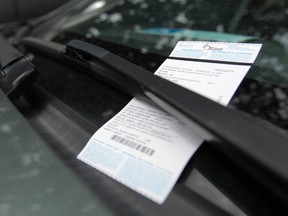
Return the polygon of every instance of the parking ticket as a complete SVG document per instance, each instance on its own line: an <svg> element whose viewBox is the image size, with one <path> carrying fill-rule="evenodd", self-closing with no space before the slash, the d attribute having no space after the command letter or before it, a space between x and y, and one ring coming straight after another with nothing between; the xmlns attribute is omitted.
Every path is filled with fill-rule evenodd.
<svg viewBox="0 0 288 216"><path fill-rule="evenodd" d="M253 63L255 60L262 46L261 44L253 43L236 43L218 42L196 41L179 41L174 49L170 55L171 57L194 59L206 60L221 61L239 63Z"/></svg>
<svg viewBox="0 0 288 216"><path fill-rule="evenodd" d="M78 156L79 159L157 203L162 204L170 193L186 165L203 141L201 137L176 118L151 104L134 98L122 110L95 133ZM185 42L178 43L168 59L159 67L155 74L200 94L223 105L227 105L251 66L242 63L253 63L261 48L261 44L249 44L206 42ZM237 62L226 64L222 62ZM204 61L200 60L211 60L211 62Z"/></svg>

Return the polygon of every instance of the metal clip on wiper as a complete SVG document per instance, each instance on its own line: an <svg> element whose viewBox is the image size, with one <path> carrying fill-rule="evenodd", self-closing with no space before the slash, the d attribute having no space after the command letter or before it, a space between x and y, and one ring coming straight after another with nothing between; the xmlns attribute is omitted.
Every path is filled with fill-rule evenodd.
<svg viewBox="0 0 288 216"><path fill-rule="evenodd" d="M94 45L77 40L73 40L68 43L67 47L50 41L45 41L34 38L26 38L21 42L26 46L57 59L73 65L90 69L90 74L99 78L124 90L133 96L144 96L150 99L155 103L168 112L179 118L210 143L228 156L242 167L288 202L288 140L286 136L276 131L266 127L249 116L237 111L226 108L206 98L155 75L115 55L104 49Z"/></svg>
<svg viewBox="0 0 288 216"><path fill-rule="evenodd" d="M35 67L30 63L28 59L12 46L0 35L0 45L1 49L0 54L0 64L1 68L0 79L0 87L4 92L10 99L16 99L23 93L26 88L30 86L37 74Z"/></svg>

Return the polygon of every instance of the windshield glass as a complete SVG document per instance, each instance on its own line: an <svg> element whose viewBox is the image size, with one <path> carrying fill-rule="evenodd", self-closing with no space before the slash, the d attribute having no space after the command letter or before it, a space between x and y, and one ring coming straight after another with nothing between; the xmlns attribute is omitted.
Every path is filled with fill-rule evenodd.
<svg viewBox="0 0 288 216"><path fill-rule="evenodd" d="M82 1L71 10L51 22L49 31L45 30L40 33L35 32L44 38L53 40L57 42L65 43L72 39L77 38L99 45L124 58L153 72L155 71L170 53L178 41L182 40L262 43L263 47L256 61L241 84L229 105L259 117L288 130L288 102L287 98L288 76L288 64L287 60L288 44L288 3L284 0L244 0L240 1L226 0L215 1L199 0L190 1L186 0L132 0L108 1L100 0L98 1Z"/></svg>

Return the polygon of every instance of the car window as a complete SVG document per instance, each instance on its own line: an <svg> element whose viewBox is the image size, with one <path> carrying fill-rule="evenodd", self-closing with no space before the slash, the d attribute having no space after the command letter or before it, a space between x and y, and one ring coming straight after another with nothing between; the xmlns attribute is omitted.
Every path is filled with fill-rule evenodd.
<svg viewBox="0 0 288 216"><path fill-rule="evenodd" d="M226 0L168 0L110 0L82 0L66 12L36 27L30 35L64 44L75 38L100 46L154 73L180 40L261 43L263 44L260 54L238 89L228 107L244 111L278 126L276 130L288 129L288 106L287 48L287 3L283 0L244 0L240 1ZM120 111L131 100L130 96L85 73L86 69L76 68L32 50L28 51L41 75L36 83L36 87L24 101L24 105L18 107L55 153L81 178L96 197L100 197L116 215L175 215L182 211L189 215L209 215L206 211L218 216L217 208L234 215L272 215L286 205L266 187L249 175L229 158L207 142L203 143L189 162L167 201L161 206L156 205L97 171L82 163L76 158L94 132ZM202 209L197 212L199 204ZM213 205L207 204L207 200Z"/></svg>
<svg viewBox="0 0 288 216"><path fill-rule="evenodd" d="M287 2L283 0L268 0L264 1L250 0L234 1L230 0L212 1L197 0L193 1L181 0L163 0L159 1L147 0L101 1L83 1L77 5L72 10L53 21L50 28L44 30L41 36L58 42L65 43L74 38L84 40L102 46L134 63L154 72L166 58L179 40L196 40L257 43L262 43L263 47L256 61L244 80L230 103L230 107L234 107L266 120L284 129L288 129L287 89L288 85L287 39L288 31Z"/></svg>

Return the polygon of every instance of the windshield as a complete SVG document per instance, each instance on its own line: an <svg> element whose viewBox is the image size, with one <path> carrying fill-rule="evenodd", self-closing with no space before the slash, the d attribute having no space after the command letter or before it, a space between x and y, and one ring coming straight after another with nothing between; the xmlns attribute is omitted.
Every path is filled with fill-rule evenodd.
<svg viewBox="0 0 288 216"><path fill-rule="evenodd" d="M287 133L288 127L288 71L287 54L288 42L287 20L288 6L285 0L244 0L240 1L228 0L213 1L209 0L161 0L157 1L149 0L105 0L83 0L78 2L70 9L33 29L32 36L64 44L73 39L78 39L100 46L121 57L154 73L165 60L179 41L206 41L248 43L259 43L264 44L255 62L240 85L228 106L231 109L237 109L261 118L277 126L276 129ZM18 102L18 107L49 146L85 184L85 188L102 201L116 215L172 215L185 213L189 215L224 215L216 213L218 208L233 215L277 215L287 205L252 175L247 174L245 167L251 167L245 163L242 167L209 143L205 141L189 161L167 201L163 205L159 206L81 162L76 157L91 138L92 134L118 113L130 101L131 97L99 79L89 72L87 64L71 64L61 60L54 53L47 55L46 49L34 50L27 49L28 55L32 59L40 74L33 89L22 101ZM83 214L94 213L90 204L83 210ZM105 75L106 69L99 66L99 72ZM85 202L84 197L76 195L70 198L78 197ZM176 160L174 156L169 156L169 161ZM71 186L65 181L58 183ZM194 205L199 205L200 213ZM214 110L207 105L209 112ZM213 213L204 214L206 210ZM256 171L255 175L262 177ZM31 149L35 144L31 142ZM228 119L228 123L234 122ZM271 146L275 147L274 141Z"/></svg>
<svg viewBox="0 0 288 216"><path fill-rule="evenodd" d="M240 42L259 43L263 44L260 54L237 91L229 105L259 117L288 130L288 102L287 98L288 76L288 64L287 60L288 44L288 3L283 0L245 0L239 1L225 0L217 1L197 0L193 1L181 0L163 0L159 1L149 0L108 1L100 0L98 1L82 1L67 13L50 22L47 32L47 26L35 32L45 38L58 42L65 43L74 38L84 40L104 47L114 53L134 63L154 72L170 53L179 40Z"/></svg>

